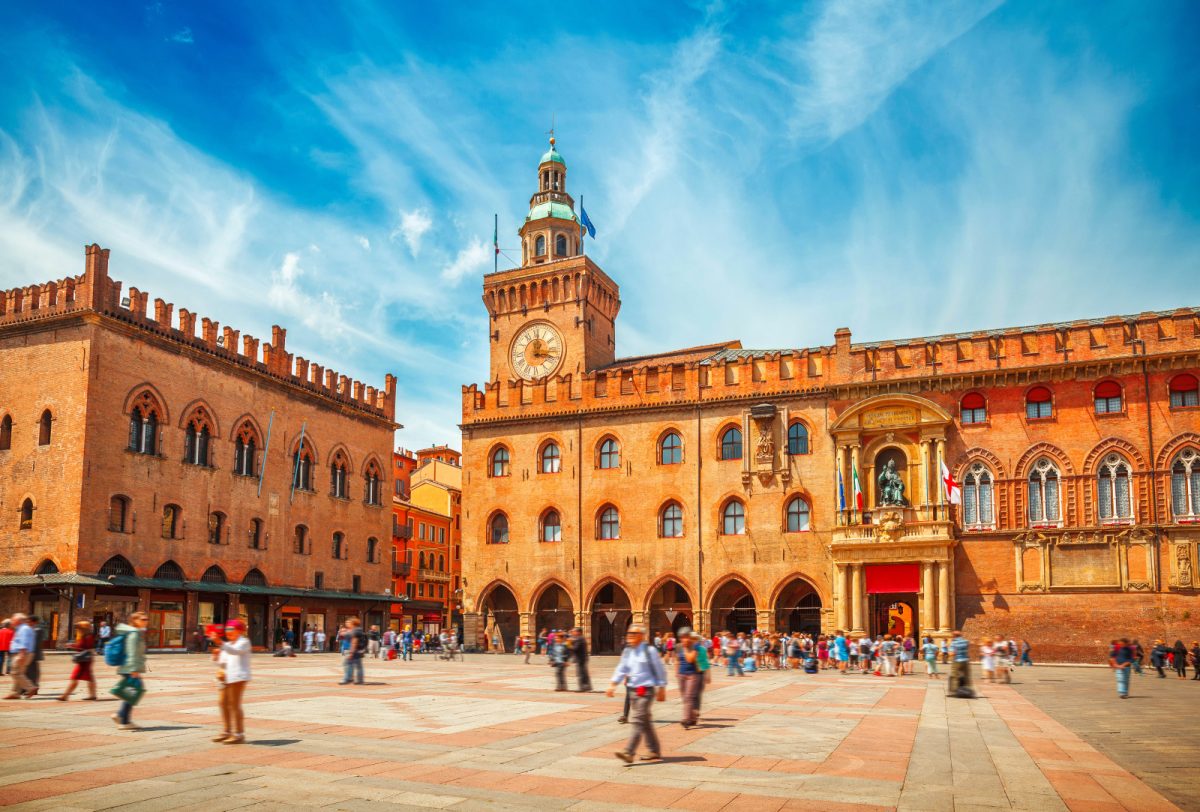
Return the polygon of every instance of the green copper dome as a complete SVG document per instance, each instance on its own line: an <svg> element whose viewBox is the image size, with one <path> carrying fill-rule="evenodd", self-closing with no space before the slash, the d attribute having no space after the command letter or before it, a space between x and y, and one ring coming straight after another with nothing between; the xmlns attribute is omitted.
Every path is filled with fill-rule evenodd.
<svg viewBox="0 0 1200 812"><path fill-rule="evenodd" d="M553 162L561 164L565 167L565 162L561 155L557 152L556 147L552 146L542 157L538 165L549 162Z"/></svg>
<svg viewBox="0 0 1200 812"><path fill-rule="evenodd" d="M578 222L577 217L572 208L566 204L558 202L550 201L538 204L531 208L527 217L527 221L537 220L545 218L558 218L568 220L574 222Z"/></svg>

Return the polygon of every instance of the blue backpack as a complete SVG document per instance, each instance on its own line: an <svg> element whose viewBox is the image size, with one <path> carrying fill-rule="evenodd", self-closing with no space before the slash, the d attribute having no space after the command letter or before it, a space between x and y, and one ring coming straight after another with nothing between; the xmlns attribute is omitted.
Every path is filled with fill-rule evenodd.
<svg viewBox="0 0 1200 812"><path fill-rule="evenodd" d="M121 634L113 637L106 644L104 650L104 658L105 664L111 667L119 667L125 664L127 656L125 635Z"/></svg>

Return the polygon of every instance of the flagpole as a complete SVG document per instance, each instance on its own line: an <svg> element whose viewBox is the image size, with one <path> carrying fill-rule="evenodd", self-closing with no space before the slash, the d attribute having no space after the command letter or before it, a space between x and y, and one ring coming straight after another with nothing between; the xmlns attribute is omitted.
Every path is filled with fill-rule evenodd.
<svg viewBox="0 0 1200 812"><path fill-rule="evenodd" d="M498 258L499 254L498 241L498 212L494 216L494 272L498 272Z"/></svg>
<svg viewBox="0 0 1200 812"><path fill-rule="evenodd" d="M586 255L585 238L586 240L586 228L585 228L581 216L579 225L580 229L580 255ZM583 202L584 198L581 192L580 199L580 211L583 212Z"/></svg>

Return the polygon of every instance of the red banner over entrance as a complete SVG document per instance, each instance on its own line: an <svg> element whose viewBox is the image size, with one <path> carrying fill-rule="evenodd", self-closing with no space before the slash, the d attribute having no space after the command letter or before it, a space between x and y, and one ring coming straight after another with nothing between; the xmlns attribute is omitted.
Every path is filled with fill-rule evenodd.
<svg viewBox="0 0 1200 812"><path fill-rule="evenodd" d="M920 567L919 563L902 563L898 564L865 564L865 571L866 589L868 594L896 593L914 593L919 591Z"/></svg>

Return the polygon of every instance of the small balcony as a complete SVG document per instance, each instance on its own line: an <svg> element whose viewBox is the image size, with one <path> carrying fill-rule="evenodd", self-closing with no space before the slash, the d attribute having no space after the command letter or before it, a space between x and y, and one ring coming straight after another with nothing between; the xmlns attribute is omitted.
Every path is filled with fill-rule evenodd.
<svg viewBox="0 0 1200 812"><path fill-rule="evenodd" d="M431 569L422 568L418 570L418 576L420 580L439 582L444 582L448 583L450 579L449 573Z"/></svg>
<svg viewBox="0 0 1200 812"><path fill-rule="evenodd" d="M404 540L408 540L412 538L412 528L407 525L399 525L394 523L392 534L393 538Z"/></svg>
<svg viewBox="0 0 1200 812"><path fill-rule="evenodd" d="M392 572L394 576L406 577L411 573L412 567L409 563L393 561L392 564Z"/></svg>

